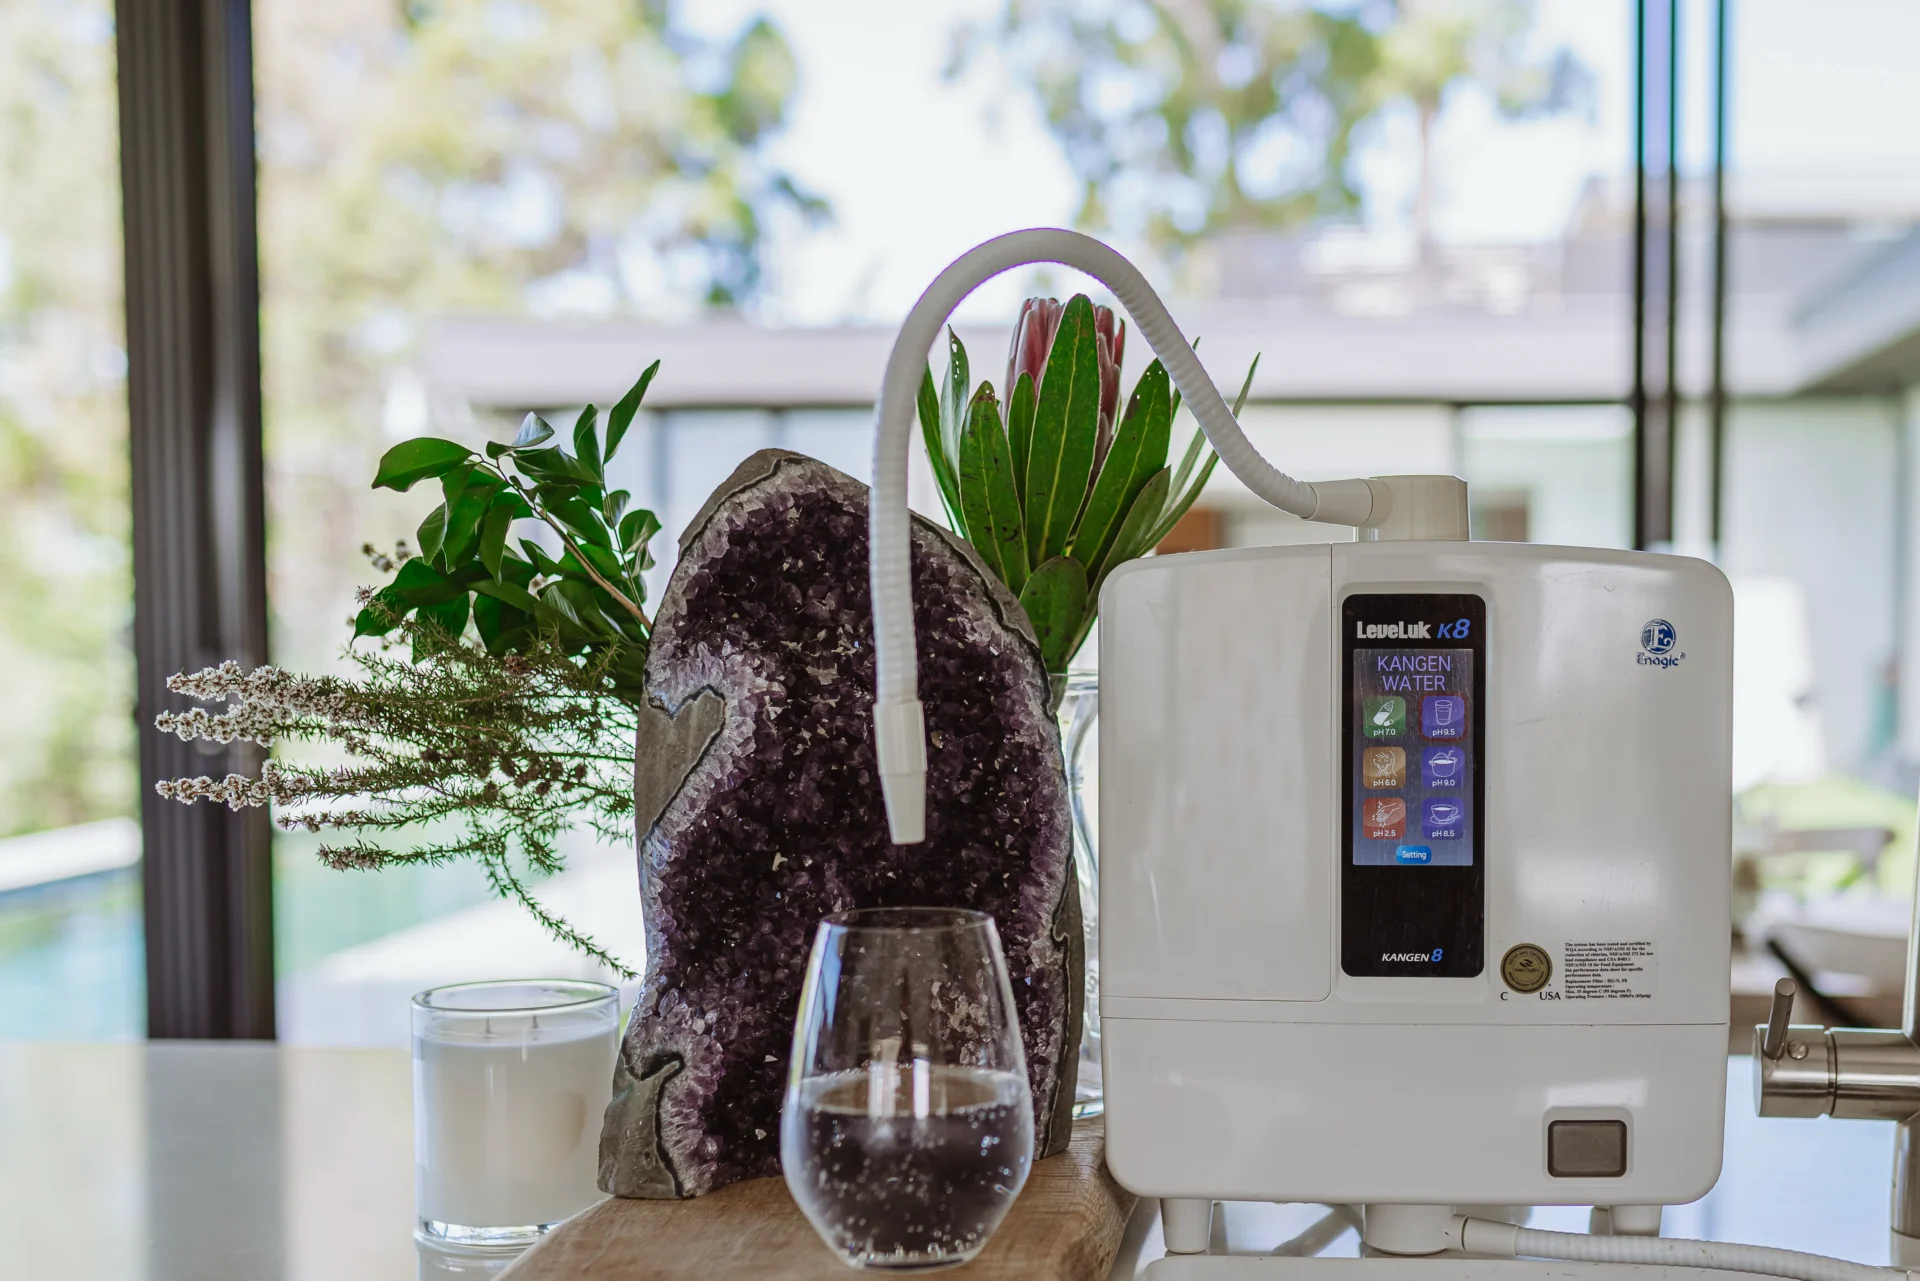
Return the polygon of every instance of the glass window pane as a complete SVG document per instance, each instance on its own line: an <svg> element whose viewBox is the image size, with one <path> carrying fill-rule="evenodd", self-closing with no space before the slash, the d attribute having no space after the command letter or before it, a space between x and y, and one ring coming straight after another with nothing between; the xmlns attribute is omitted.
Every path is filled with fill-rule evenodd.
<svg viewBox="0 0 1920 1281"><path fill-rule="evenodd" d="M376 459L397 440L427 431L472 443L501 437L530 408L564 426L584 401L605 405L655 355L667 364L610 477L661 517L652 598L669 578L677 538L714 485L756 448L794 448L867 478L871 408L894 325L940 266L976 241L1016 226L1081 222L1144 263L1229 389L1256 350L1266 353L1245 422L1273 463L1307 479L1413 471L1459 472L1477 487L1476 528L1489 536L1621 545L1631 524L1622 413L1572 404L1625 397L1629 378L1632 6L1567 0L1513 6L1514 24L1472 33L1471 66L1434 79L1407 54L1436 33L1336 5L1325 12L1381 41L1401 78L1349 84L1340 70L1285 110L1219 104L1221 134L1176 138L1128 66L1146 9L1108 6L1060 45L1067 5L791 0L662 7L593 0L436 6L256 0L275 656L292 667L335 670L356 585L376 579L354 550L408 538L431 501L367 489ZM363 1036L350 992L431 979L423 954L456 955L497 909L470 868L343 875L316 866L311 838L277 844L284 1029L293 1040ZM1349 536L1277 515L1220 470L1168 550ZM977 376L1000 377L1008 323L1021 296L1088 288L1071 271L1013 271L964 303L961 318ZM1259 83L1264 54L1243 34L1155 101ZM578 874L632 874L628 853L581 847ZM717 138L713 121L746 107L766 113L756 133ZM830 219L769 180L778 170L827 201ZM919 511L938 512L929 473L917 460L911 491ZM966 174L989 175L962 198L927 199ZM1295 7L1249 6L1250 21L1294 22ZM630 887L611 894L630 933L640 927ZM1282 69L1310 79L1325 69L1309 55ZM1472 405L1536 401L1547 407L1481 412ZM1135 335L1129 376L1149 358Z"/></svg>
<svg viewBox="0 0 1920 1281"><path fill-rule="evenodd" d="M517 402L472 404L435 382L427 348L435 322L450 316L509 317L583 326L638 312L676 319L753 296L765 218L807 219L807 200L757 157L758 139L780 123L794 73L780 33L747 20L714 37L678 27L667 6L604 0L449 5L261 0L255 4L271 599L275 661L299 670L341 672L357 587L382 581L361 545L392 553L433 506L431 481L404 495L368 488L380 455L399 440L427 432L477 445L508 434L524 411L573 403L557 417L563 428L586 398L606 409L651 356L630 348L608 358L589 387L547 385ZM316 861L317 836L279 834L274 852L281 1031L289 1041L405 1040L407 993L446 979L593 972L519 910L492 902L486 877L469 862L365 872L330 872ZM657 503L672 523L747 452L774 441L771 415L753 408L696 425L644 416L615 464L640 505ZM584 836L563 843L570 870L535 890L632 965L642 954L630 848L603 849ZM290 758L320 763L338 758L312 747L285 749Z"/></svg>
<svg viewBox="0 0 1920 1281"><path fill-rule="evenodd" d="M1620 548L1632 546L1632 449L1630 412L1619 406L1466 408L1460 415L1461 458L1458 473L1470 483L1470 533L1477 539Z"/></svg>
<svg viewBox="0 0 1920 1281"><path fill-rule="evenodd" d="M0 442L0 669L7 673L0 752L0 993L8 1013L6 1037L61 1040L138 1037L145 1026L130 629L132 606L113 9L108 0L46 0L0 6Z"/></svg>
<svg viewBox="0 0 1920 1281"><path fill-rule="evenodd" d="M1736 590L1735 769L1745 849L1771 849L1793 828L1888 828L1898 834L1872 868L1849 854L1758 863L1766 887L1795 898L1859 878L1855 891L1905 896L1912 886L1912 797L1920 751L1920 644L1915 633L1914 474L1920 351L1920 189L1913 179L1920 146L1908 125L1920 104L1910 53L1920 35L1920 10L1896 0L1841 0L1810 25L1802 9L1782 0L1750 0L1731 7L1728 380L1721 560Z"/></svg>

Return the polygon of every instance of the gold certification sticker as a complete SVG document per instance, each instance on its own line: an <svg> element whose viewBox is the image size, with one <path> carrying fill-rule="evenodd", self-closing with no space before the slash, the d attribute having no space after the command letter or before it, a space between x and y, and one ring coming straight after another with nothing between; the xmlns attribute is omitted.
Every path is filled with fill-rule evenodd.
<svg viewBox="0 0 1920 1281"><path fill-rule="evenodd" d="M1520 993L1534 993L1545 987L1552 976L1552 963L1549 954L1539 946L1524 942L1508 949L1501 962L1502 977L1509 988Z"/></svg>

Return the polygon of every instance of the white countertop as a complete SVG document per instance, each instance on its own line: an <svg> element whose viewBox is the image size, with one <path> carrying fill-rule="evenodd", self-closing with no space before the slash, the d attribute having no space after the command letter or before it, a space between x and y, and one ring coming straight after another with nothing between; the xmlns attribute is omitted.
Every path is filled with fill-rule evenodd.
<svg viewBox="0 0 1920 1281"><path fill-rule="evenodd" d="M69 1046L0 1043L0 1276L65 1281L399 1281L419 1277L487 1278L505 1264L465 1257L417 1254L414 1246L410 1067L406 1051L277 1047L271 1044L158 1042ZM1666 1234L1781 1246L1885 1264L1892 1124L1753 1118L1744 1059L1730 1062L1726 1171L1714 1192L1697 1204L1668 1210ZM1233 1251L1268 1251L1319 1216L1314 1207L1235 1205L1226 1216ZM1584 1230L1584 1209L1548 1208L1535 1212L1534 1226ZM1158 1225L1144 1225L1139 1261L1160 1255ZM1356 1239L1349 1231L1327 1248L1329 1254L1354 1254Z"/></svg>

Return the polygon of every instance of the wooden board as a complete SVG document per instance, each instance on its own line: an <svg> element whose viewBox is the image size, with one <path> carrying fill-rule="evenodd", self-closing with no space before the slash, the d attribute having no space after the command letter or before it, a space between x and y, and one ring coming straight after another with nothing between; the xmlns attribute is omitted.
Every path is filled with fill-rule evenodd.
<svg viewBox="0 0 1920 1281"><path fill-rule="evenodd" d="M855 1273L826 1248L793 1202L782 1178L740 1182L688 1201L608 1200L563 1225L502 1273L499 1281L710 1281L714 1278L768 1278L774 1281L848 1281ZM1101 1122L1077 1122L1070 1151L1035 1164L1025 1188L982 1255L959 1274L974 1281L1105 1281L1136 1198L1119 1187L1106 1170Z"/></svg>

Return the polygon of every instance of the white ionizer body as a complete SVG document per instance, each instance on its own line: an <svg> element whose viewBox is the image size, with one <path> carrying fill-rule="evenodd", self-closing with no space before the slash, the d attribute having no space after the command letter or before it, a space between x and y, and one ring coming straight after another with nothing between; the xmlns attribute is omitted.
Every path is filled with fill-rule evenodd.
<svg viewBox="0 0 1920 1281"><path fill-rule="evenodd" d="M1704 1195L1720 1172L1728 1012L1732 593L1711 564L1674 556L1466 541L1369 541L1149 558L1116 570L1101 597L1100 980L1109 1164L1129 1190L1169 1198L1382 1203L1675 1205Z"/></svg>
<svg viewBox="0 0 1920 1281"><path fill-rule="evenodd" d="M1204 1259L1214 1199L1363 1204L1365 1242L1385 1252L1506 1254L1644 1264L1733 1260L1729 1246L1654 1242L1646 1249L1522 1231L1470 1207L1584 1203L1607 1207L1612 1232L1658 1231L1658 1207L1703 1196L1720 1173L1728 1036L1732 599L1726 579L1707 562L1666 555L1467 541L1466 485L1453 477L1389 476L1302 483L1259 456L1147 280L1113 249L1073 232L1036 228L984 242L941 271L902 323L880 388L870 529L876 662L875 748L893 841L922 841L927 813L924 718L917 690L906 493L915 402L940 325L980 281L1030 262L1065 263L1106 283L1160 360L1227 469L1262 501L1306 520L1358 529L1360 541L1145 558L1115 569L1100 591L1099 967L1107 1162L1121 1184L1159 1203L1174 1275L1248 1260ZM1802 1257L1751 1249L1729 1266L1810 1278Z"/></svg>

